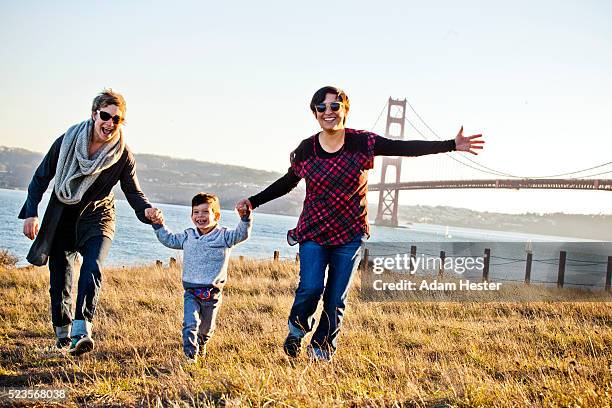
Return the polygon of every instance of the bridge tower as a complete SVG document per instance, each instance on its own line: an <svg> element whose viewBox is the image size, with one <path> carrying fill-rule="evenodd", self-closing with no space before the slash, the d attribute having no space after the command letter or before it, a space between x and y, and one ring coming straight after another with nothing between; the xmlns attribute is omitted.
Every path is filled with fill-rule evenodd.
<svg viewBox="0 0 612 408"><path fill-rule="evenodd" d="M375 225L390 226L394 227L398 226L398 209L399 189L392 189L386 188L380 190L377 215L375 221ZM395 100L390 97L388 103L388 110L385 137L396 140L404 140L404 131L406 107L406 99L400 100ZM401 175L401 157L383 157L382 165L381 184L386 183L386 174L389 167L395 167L395 181L390 182L399 184ZM396 109L392 111L392 107L396 107ZM391 127L396 123L398 126Z"/></svg>

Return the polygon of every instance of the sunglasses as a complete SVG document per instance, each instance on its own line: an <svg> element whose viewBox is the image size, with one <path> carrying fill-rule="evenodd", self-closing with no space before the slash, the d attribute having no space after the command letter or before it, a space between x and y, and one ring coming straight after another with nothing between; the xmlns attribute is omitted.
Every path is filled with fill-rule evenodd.
<svg viewBox="0 0 612 408"><path fill-rule="evenodd" d="M327 107L329 107L331 111L337 112L345 105L341 102L339 102L335 101L337 102L321 103L314 105L314 109L315 108L317 112L322 113L326 111Z"/></svg>
<svg viewBox="0 0 612 408"><path fill-rule="evenodd" d="M118 124L122 122L122 118L118 115L113 116L107 112L105 111L99 110L97 111L99 115L99 116L102 121L107 121L111 119L111 117L114 124Z"/></svg>

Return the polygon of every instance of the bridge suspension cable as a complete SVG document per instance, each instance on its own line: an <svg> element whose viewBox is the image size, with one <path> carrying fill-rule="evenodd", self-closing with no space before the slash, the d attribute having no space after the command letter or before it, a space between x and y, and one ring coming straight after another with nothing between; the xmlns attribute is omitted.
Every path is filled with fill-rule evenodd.
<svg viewBox="0 0 612 408"><path fill-rule="evenodd" d="M388 105L388 101L387 101L381 110L374 124L371 128L372 133L373 132L384 112Z"/></svg>
<svg viewBox="0 0 612 408"><path fill-rule="evenodd" d="M464 162L453 156L446 153L444 154L452 160L457 162L465 166L484 173L491 174L497 176L504 176L514 178L520 178L520 177L490 169L491 171L481 169ZM406 118L406 122L425 140L429 140L412 122L407 119ZM477 161L476 164L480 164Z"/></svg>
<svg viewBox="0 0 612 408"><path fill-rule="evenodd" d="M515 175L501 171L488 167L468 157L462 157L465 159L489 171L476 168L476 170L486 173L491 174L499 175L514 178L525 178L520 176ZM410 108L416 116L435 137L439 140L443 140L424 120L416 111L409 101L406 102ZM452 155L447 154L447 156L460 163L466 166L473 168L473 167L452 156ZM428 138L420 132L419 133L426 141ZM416 129L415 126L411 124L412 127Z"/></svg>
<svg viewBox="0 0 612 408"><path fill-rule="evenodd" d="M519 176L507 173L497 170L488 167L468 157L463 157L467 160L490 171L475 168L447 154L448 157L466 166L485 173L501 175L514 178L526 179L527 178L551 178L568 176L577 174L612 164L612 161L600 164L596 166L570 172L550 175L530 176ZM407 104L416 116L424 125L438 140L443 140L424 120L418 113L408 100ZM579 176L575 178L583 178L592 177L605 174L612 173L612 170L589 175ZM426 141L428 138L414 126L407 118L406 120Z"/></svg>
<svg viewBox="0 0 612 408"><path fill-rule="evenodd" d="M600 175L612 173L612 170L608 170L610 171L602 172L599 173L583 176L577 178L583 179L584 178L592 177Z"/></svg>

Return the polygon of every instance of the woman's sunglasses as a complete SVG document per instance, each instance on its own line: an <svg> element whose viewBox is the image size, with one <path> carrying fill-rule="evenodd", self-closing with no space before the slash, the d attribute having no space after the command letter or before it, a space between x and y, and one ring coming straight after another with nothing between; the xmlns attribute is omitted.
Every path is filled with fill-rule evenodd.
<svg viewBox="0 0 612 408"><path fill-rule="evenodd" d="M315 108L317 112L322 113L326 111L327 107L329 107L332 111L336 112L338 111L344 106L342 102L330 102L328 103L321 103L314 105L314 109Z"/></svg>
<svg viewBox="0 0 612 408"><path fill-rule="evenodd" d="M111 119L111 117L114 124L119 124L122 120L122 118L118 115L113 116L107 112L106 111L98 110L98 112L99 116L102 121L107 121Z"/></svg>

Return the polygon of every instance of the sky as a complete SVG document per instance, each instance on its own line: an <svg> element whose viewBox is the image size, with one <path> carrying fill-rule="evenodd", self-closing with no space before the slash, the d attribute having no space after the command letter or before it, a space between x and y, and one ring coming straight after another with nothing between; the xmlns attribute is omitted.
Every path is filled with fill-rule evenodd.
<svg viewBox="0 0 612 408"><path fill-rule="evenodd" d="M389 97L407 99L427 125L444 139L453 138L462 124L466 134L484 133L487 148L475 160L491 168L522 176L548 175L573 171L612 161L612 3L605 1L542 1L462 1L402 1L302 2L260 1L206 2L108 1L95 3L76 1L41 1L1 2L0 7L0 87L4 102L0 108L0 144L43 152L71 125L88 118L93 97L106 86L122 93L127 101L126 140L132 151L246 166L280 172L287 170L289 154L300 141L320 130L308 107L312 94L323 85L343 87L352 101L347 126L384 134L385 113L377 120ZM491 190L436 191L401 192L402 204L449 205L485 211L612 213L612 194L603 191ZM442 155L403 160L402 181L485 177ZM433 140L424 123L408 108L407 119ZM380 181L380 158L370 175L370 184ZM405 128L406 139L422 138L411 126ZM452 154L464 162L463 152ZM370 201L376 201L378 193L370 193Z"/></svg>

